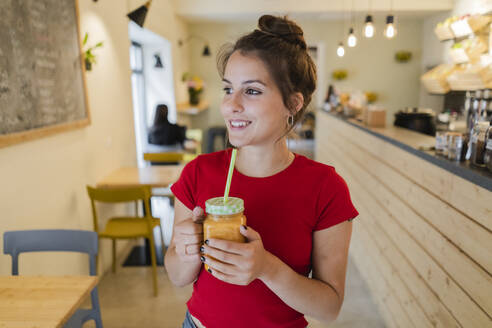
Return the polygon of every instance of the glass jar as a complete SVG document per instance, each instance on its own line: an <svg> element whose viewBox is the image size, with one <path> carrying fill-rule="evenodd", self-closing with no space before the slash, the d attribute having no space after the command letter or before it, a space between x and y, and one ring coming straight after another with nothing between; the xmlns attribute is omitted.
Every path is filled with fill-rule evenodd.
<svg viewBox="0 0 492 328"><path fill-rule="evenodd" d="M234 197L229 197L227 203L224 203L224 197L209 198L205 203L207 216L203 224L204 228L204 240L211 238L226 240L244 243L246 241L244 236L240 232L240 225L246 225L246 218L244 215L244 203L242 199ZM205 263L205 269L208 270L208 265Z"/></svg>
<svg viewBox="0 0 492 328"><path fill-rule="evenodd" d="M486 133L490 125L489 122L481 121L474 126L470 139L471 139L471 157L470 159L472 164L476 166L483 167L485 166L484 162L485 146Z"/></svg>
<svg viewBox="0 0 492 328"><path fill-rule="evenodd" d="M444 155L447 145L446 131L437 131L436 134L436 138L435 151L436 155L440 156L444 156Z"/></svg>
<svg viewBox="0 0 492 328"><path fill-rule="evenodd" d="M492 123L487 130L486 139L486 148L484 158L484 162L489 171L492 172Z"/></svg>
<svg viewBox="0 0 492 328"><path fill-rule="evenodd" d="M464 139L463 135L460 133L455 132L452 132L448 133L448 147L447 145L448 153L448 159L454 161L460 161L463 159L462 154Z"/></svg>

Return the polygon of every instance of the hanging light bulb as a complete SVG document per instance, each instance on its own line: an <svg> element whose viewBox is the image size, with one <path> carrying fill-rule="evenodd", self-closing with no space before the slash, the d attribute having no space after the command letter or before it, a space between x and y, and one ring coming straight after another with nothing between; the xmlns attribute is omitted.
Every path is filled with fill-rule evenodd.
<svg viewBox="0 0 492 328"><path fill-rule="evenodd" d="M373 20L371 15L367 15L365 19L364 34L366 38L372 38L374 35L374 31L375 31L373 23Z"/></svg>
<svg viewBox="0 0 492 328"><path fill-rule="evenodd" d="M345 48L344 50L343 42L340 42L338 47L337 50L337 54L339 57L343 57L345 53Z"/></svg>
<svg viewBox="0 0 492 328"><path fill-rule="evenodd" d="M391 39L396 36L397 32L397 31L394 25L394 16L392 15L388 15L386 18L386 26L384 32L385 37L389 39Z"/></svg>
<svg viewBox="0 0 492 328"><path fill-rule="evenodd" d="M357 38L354 33L354 29L351 27L349 30L349 35L347 41L348 46L351 47L355 47L357 43Z"/></svg>

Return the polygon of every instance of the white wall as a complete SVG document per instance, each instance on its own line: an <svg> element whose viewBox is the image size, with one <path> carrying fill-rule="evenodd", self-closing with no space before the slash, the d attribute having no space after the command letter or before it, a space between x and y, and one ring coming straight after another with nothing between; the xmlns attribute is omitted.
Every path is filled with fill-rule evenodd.
<svg viewBox="0 0 492 328"><path fill-rule="evenodd" d="M360 38L361 22L357 27L359 43L355 48L350 49L346 48L346 55L342 58L336 57L336 48L341 38L346 38L348 27L346 23L346 31L342 31L343 22L339 21L298 21L304 32L307 42L312 45L324 44L324 71L317 71L330 83L332 70L344 68L348 71L348 79L342 82L334 82L343 90L357 90L378 92L380 99L377 103L388 109L388 123L393 122L393 113L399 109L409 106L417 106L419 102L419 87L420 65L422 49L422 21L417 19L406 19L398 22L399 34L394 40L388 40L382 36L384 17L377 17L376 22L377 34L372 40ZM193 42L191 49L191 67L193 73L203 77L206 83L204 95L211 103L210 111L201 115L208 117L192 122L200 127L207 125L219 125L223 122L219 110L219 106L222 95L221 85L215 64L215 57L221 44L227 41L233 41L241 35L250 31L256 27L256 22L248 23L194 23L190 25L190 33L206 37L210 42L213 57L201 57L201 50L204 45L200 42ZM411 61L407 63L397 63L394 59L394 53L399 50L409 50L414 54ZM326 85L318 91L324 95L328 89ZM356 21L363 21L362 15Z"/></svg>
<svg viewBox="0 0 492 328"><path fill-rule="evenodd" d="M81 229L92 230L93 226L89 200L84 186L93 184L118 167L136 165L135 144L130 78L127 2L118 0L90 1L78 1L80 9L81 33L89 32L91 42L104 41L104 48L96 50L98 62L87 76L87 84L92 123L88 127L0 149L0 245L3 244L3 232L9 230L46 228ZM20 274L84 274L88 272L88 262L86 257L69 254L45 254L36 253L21 256ZM154 7L169 9L149 16L149 22L160 34L177 33L182 25L175 17L168 0L157 0ZM101 252L102 267L107 268L111 261L110 242L103 242ZM130 213L127 207L102 206L102 213L107 215ZM9 256L0 255L0 275L10 274L11 262ZM123 248L125 242L119 242ZM159 21L152 24L152 20Z"/></svg>

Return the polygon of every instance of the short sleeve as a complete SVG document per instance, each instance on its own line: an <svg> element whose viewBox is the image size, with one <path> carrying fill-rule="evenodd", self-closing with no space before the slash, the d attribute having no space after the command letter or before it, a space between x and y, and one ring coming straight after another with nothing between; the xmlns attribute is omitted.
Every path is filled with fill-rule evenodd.
<svg viewBox="0 0 492 328"><path fill-rule="evenodd" d="M347 220L350 220L358 216L358 212L352 203L349 190L347 185L343 178L336 173L334 168L329 176L328 176L323 185L318 196L317 213L319 213L317 222L314 229L316 231L325 229Z"/></svg>
<svg viewBox="0 0 492 328"><path fill-rule="evenodd" d="M195 206L196 202L197 170L197 159L190 162L184 167L179 179L170 188L175 197L179 199L183 204L191 210L193 210Z"/></svg>

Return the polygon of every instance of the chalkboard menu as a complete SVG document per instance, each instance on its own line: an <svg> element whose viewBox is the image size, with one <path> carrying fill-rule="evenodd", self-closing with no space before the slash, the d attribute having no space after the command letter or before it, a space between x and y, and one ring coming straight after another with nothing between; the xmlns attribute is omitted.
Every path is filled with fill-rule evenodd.
<svg viewBox="0 0 492 328"><path fill-rule="evenodd" d="M89 124L89 116L85 86L83 62L81 54L77 7L77 0L0 0L0 147L84 126Z"/></svg>

